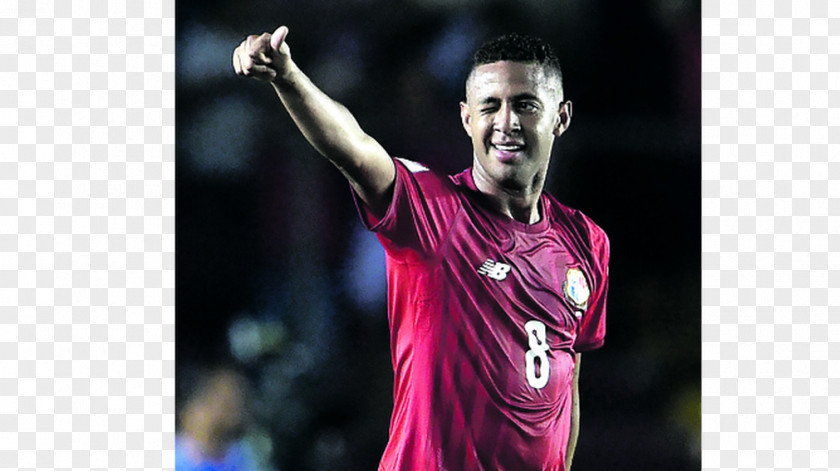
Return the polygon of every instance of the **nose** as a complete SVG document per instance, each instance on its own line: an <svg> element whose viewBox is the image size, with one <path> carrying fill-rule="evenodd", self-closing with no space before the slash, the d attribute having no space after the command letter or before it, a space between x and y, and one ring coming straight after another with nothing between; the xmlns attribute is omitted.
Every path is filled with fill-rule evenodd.
<svg viewBox="0 0 840 471"><path fill-rule="evenodd" d="M494 129L499 132L506 134L510 134L521 130L519 117L511 105L507 103L503 103L496 115L494 123Z"/></svg>

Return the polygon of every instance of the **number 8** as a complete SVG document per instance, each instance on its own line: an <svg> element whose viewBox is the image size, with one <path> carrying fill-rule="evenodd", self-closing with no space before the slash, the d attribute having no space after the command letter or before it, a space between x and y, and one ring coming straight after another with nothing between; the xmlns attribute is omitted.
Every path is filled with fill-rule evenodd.
<svg viewBox="0 0 840 471"><path fill-rule="evenodd" d="M526 375L529 385L537 389L541 389L547 385L550 372L549 362L547 354L549 347L546 341L546 328L544 324L537 320L532 320L525 323L525 329L528 335L528 341L530 349L526 353L525 357L526 361ZM540 375L537 377L535 361L539 358L540 371Z"/></svg>

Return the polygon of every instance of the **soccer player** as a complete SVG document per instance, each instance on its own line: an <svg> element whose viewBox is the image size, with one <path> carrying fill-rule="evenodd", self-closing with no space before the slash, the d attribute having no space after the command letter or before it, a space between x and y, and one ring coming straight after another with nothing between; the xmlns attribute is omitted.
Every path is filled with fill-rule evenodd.
<svg viewBox="0 0 840 471"><path fill-rule="evenodd" d="M533 36L507 35L480 46L466 82L466 100L460 104L462 124L473 145L472 167L454 176L441 175L419 163L391 156L378 142L364 132L347 109L322 93L292 61L285 25L272 32L247 37L233 52L233 66L238 74L269 82L306 139L347 177L364 225L376 232L386 251L392 364L395 372L394 402L388 442L379 466L380 471L409 470L492 471L569 470L578 434L580 353L600 347L604 342L609 246L606 234L584 214L559 203L543 189L554 140L569 128L573 104L564 100L560 68L551 47Z"/></svg>

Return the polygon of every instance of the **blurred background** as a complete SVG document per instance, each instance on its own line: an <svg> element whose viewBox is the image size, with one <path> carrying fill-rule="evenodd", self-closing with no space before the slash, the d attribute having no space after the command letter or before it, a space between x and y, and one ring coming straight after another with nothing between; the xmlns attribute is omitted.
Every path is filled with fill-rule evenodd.
<svg viewBox="0 0 840 471"><path fill-rule="evenodd" d="M458 110L471 53L481 42L510 31L540 35L555 46L563 67L565 95L575 103L571 128L556 142L547 189L561 201L586 213L610 234L612 249L607 338L604 348L584 355L581 380L581 430L574 470L700 470L700 0L563 0L555 1L353 0L338 2L323 0L260 1L178 0L176 16L176 341L177 427L184 450L203 440L222 441L251 469L298 470L375 470L387 439L393 378L389 356L383 253L374 236L362 228L343 177L305 142L267 84L235 76L230 62L233 49L249 34L273 31L279 24L289 25L292 57L324 91L347 106L365 129L391 152L454 174L471 164L471 145L460 124ZM243 411L239 420L219 416L217 426L192 419L198 407Z"/></svg>

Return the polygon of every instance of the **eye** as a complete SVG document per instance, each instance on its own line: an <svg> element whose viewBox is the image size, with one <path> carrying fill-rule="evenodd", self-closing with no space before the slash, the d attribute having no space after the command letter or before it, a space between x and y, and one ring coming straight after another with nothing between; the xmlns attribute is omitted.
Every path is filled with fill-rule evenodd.
<svg viewBox="0 0 840 471"><path fill-rule="evenodd" d="M483 114L490 114L495 112L498 110L498 106L494 105L489 105L491 106L485 106L481 108L480 109L480 113Z"/></svg>
<svg viewBox="0 0 840 471"><path fill-rule="evenodd" d="M531 102L517 102L516 108L521 112L531 113L536 112L539 108L535 103Z"/></svg>

